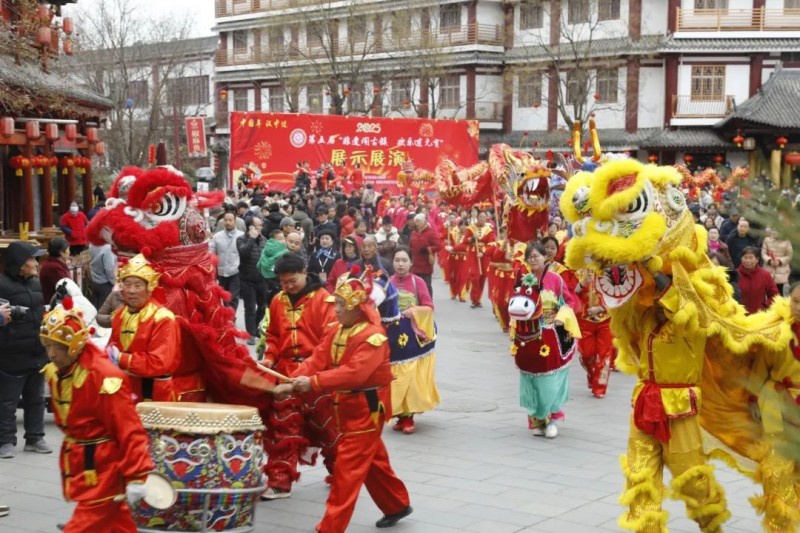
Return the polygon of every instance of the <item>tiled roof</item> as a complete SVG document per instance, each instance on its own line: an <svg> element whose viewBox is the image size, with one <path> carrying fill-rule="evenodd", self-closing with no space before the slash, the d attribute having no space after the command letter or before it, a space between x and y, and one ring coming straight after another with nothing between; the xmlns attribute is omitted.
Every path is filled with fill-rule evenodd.
<svg viewBox="0 0 800 533"><path fill-rule="evenodd" d="M109 67L123 57L129 62L148 62L160 58L173 58L191 56L199 54L212 55L218 48L219 37L215 35L204 37L185 39L176 39L171 41L154 43L138 43L117 49L82 50L76 53L76 60L79 64L96 63Z"/></svg>
<svg viewBox="0 0 800 533"><path fill-rule="evenodd" d="M715 125L719 129L733 120L745 121L780 128L789 128L796 129L800 128L800 71L793 70L777 69L762 86L756 94L738 106L733 113Z"/></svg>
<svg viewBox="0 0 800 533"><path fill-rule="evenodd" d="M656 128L643 128L634 133L629 133L622 129L607 128L609 129L598 129L598 134L603 150L619 152L627 150L648 149L714 149L733 148L732 144L724 140L714 131L709 129L689 128L673 130L663 130ZM530 149L536 141L540 144L533 149L537 151L555 150L560 151L571 151L572 147L566 142L571 138L567 130L549 132L540 130L524 132L516 131L507 134L482 132L480 137L482 151L487 151L492 144L505 143L515 148ZM589 138L585 134L584 139Z"/></svg>
<svg viewBox="0 0 800 533"><path fill-rule="evenodd" d="M781 51L795 51L800 49L800 38L735 38L725 37L703 38L676 38L672 36L664 39L659 48L659 52L710 52L758 52Z"/></svg>
<svg viewBox="0 0 800 533"><path fill-rule="evenodd" d="M518 45L506 52L506 60L510 63L525 61L547 60L557 56L567 60L575 54L572 49L573 44L579 48L577 52L581 57L603 57L621 55L639 55L657 52L663 37L659 35L644 35L636 42L627 37L604 39L594 39L590 41L580 41L573 43L563 43L557 47L542 46L537 43L532 43L527 46Z"/></svg>
<svg viewBox="0 0 800 533"><path fill-rule="evenodd" d="M112 108L112 102L106 98L86 89L73 81L70 77L57 72L44 73L38 64L28 63L16 65L13 58L5 55L0 55L0 82L19 89L32 95L47 100L50 95L61 96L79 103L86 104L101 109L108 109Z"/></svg>

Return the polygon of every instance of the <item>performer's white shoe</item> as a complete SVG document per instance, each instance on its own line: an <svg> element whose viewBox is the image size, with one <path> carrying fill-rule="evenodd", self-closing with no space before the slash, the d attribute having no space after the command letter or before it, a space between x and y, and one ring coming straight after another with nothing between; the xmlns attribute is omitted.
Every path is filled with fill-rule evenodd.
<svg viewBox="0 0 800 533"><path fill-rule="evenodd" d="M550 422L545 427L544 432L544 436L551 439L556 437L558 433L558 429L556 425L554 423Z"/></svg>
<svg viewBox="0 0 800 533"><path fill-rule="evenodd" d="M270 487L264 491L261 495L261 500L265 501L269 501L279 499L285 499L291 497L291 491L285 491L278 489L272 488Z"/></svg>

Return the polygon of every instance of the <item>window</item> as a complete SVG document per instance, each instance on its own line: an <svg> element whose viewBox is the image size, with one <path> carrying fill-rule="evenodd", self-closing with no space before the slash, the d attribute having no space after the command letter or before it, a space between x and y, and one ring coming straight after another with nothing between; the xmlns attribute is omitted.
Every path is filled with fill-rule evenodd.
<svg viewBox="0 0 800 533"><path fill-rule="evenodd" d="M728 0L695 0L695 9L727 9L728 5Z"/></svg>
<svg viewBox="0 0 800 533"><path fill-rule="evenodd" d="M692 66L691 85L691 99L702 101L718 101L724 99L725 77L725 65L698 65Z"/></svg>
<svg viewBox="0 0 800 533"><path fill-rule="evenodd" d="M135 106L140 108L149 104L149 88L147 80L136 80L128 83L127 90L127 97L125 100L129 99L133 100Z"/></svg>
<svg viewBox="0 0 800 533"><path fill-rule="evenodd" d="M588 90L587 86L588 80L588 76L585 72L572 70L567 73L566 102L567 105L579 105L585 101L587 96Z"/></svg>
<svg viewBox="0 0 800 533"><path fill-rule="evenodd" d="M392 81L391 86L391 104L393 108L400 109L404 109L410 106L411 94L411 82L408 80L403 80L401 81Z"/></svg>
<svg viewBox="0 0 800 533"><path fill-rule="evenodd" d="M589 0L568 0L568 23L572 24L589 23Z"/></svg>
<svg viewBox="0 0 800 533"><path fill-rule="evenodd" d="M620 18L620 0L603 0L598 3L598 19L602 21L605 20L616 20Z"/></svg>
<svg viewBox="0 0 800 533"><path fill-rule="evenodd" d="M543 27L543 11L542 6L537 4L524 3L520 5L520 30L539 29Z"/></svg>
<svg viewBox="0 0 800 533"><path fill-rule="evenodd" d="M279 51L283 49L285 44L284 37L284 32L282 27L271 27L268 32L268 37L269 49L272 51Z"/></svg>
<svg viewBox="0 0 800 533"><path fill-rule="evenodd" d="M283 88L275 87L277 88L269 88L269 110L272 112L283 112L285 104L285 96Z"/></svg>
<svg viewBox="0 0 800 533"><path fill-rule="evenodd" d="M542 78L539 72L521 73L518 79L518 107L524 108L531 107L537 107L540 105L542 96Z"/></svg>
<svg viewBox="0 0 800 533"><path fill-rule="evenodd" d="M448 4L440 7L440 21L439 26L441 30L449 30L460 29L461 23L461 8L460 4Z"/></svg>
<svg viewBox="0 0 800 533"><path fill-rule="evenodd" d="M322 93L322 89L321 85L311 85L307 87L307 106L310 112L315 113L322 113L322 101L321 97Z"/></svg>
<svg viewBox="0 0 800 533"><path fill-rule="evenodd" d="M597 69L596 89L597 101L603 103L616 103L618 99L618 89L619 85L618 78L618 69L614 68L607 69Z"/></svg>
<svg viewBox="0 0 800 533"><path fill-rule="evenodd" d="M439 81L439 108L457 108L461 106L460 95L460 76L455 75L441 77Z"/></svg>
<svg viewBox="0 0 800 533"><path fill-rule="evenodd" d="M248 111L248 99L249 93L248 89L234 89L234 111Z"/></svg>
<svg viewBox="0 0 800 533"><path fill-rule="evenodd" d="M242 52L247 50L248 46L248 38L247 31L243 30L238 30L233 32L233 47L235 52Z"/></svg>
<svg viewBox="0 0 800 533"><path fill-rule="evenodd" d="M210 99L209 94L209 75L176 78L168 80L167 93L168 99L171 104L180 106L201 105L208 104Z"/></svg>
<svg viewBox="0 0 800 533"><path fill-rule="evenodd" d="M353 16L348 19L348 37L350 41L360 43L366 41L367 27L367 20L365 16Z"/></svg>
<svg viewBox="0 0 800 533"><path fill-rule="evenodd" d="M391 32L394 39L407 39L411 33L411 16L406 12L394 12L391 17Z"/></svg>
<svg viewBox="0 0 800 533"><path fill-rule="evenodd" d="M306 38L307 46L311 48L324 48L325 38L324 24L320 22L309 23L306 30Z"/></svg>
<svg viewBox="0 0 800 533"><path fill-rule="evenodd" d="M800 9L800 0L784 0L784 9Z"/></svg>

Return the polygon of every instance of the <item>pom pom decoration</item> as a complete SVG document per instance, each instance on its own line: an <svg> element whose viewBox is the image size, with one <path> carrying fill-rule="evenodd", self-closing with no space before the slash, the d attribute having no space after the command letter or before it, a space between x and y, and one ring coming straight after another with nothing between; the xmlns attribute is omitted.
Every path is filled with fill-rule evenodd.
<svg viewBox="0 0 800 533"><path fill-rule="evenodd" d="M71 296L67 296L62 300L61 304L63 308L67 311L71 311L72 310L74 306L74 302Z"/></svg>

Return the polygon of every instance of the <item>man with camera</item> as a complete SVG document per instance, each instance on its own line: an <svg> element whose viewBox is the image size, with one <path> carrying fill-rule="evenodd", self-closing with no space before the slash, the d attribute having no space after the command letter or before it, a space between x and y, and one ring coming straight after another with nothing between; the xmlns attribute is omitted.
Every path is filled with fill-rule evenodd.
<svg viewBox="0 0 800 533"><path fill-rule="evenodd" d="M43 297L38 278L38 267L37 258L44 255L45 251L25 242L13 242L4 252L5 270L0 276L0 303L8 310L0 312L3 320L0 330L0 427L0 458L13 458L16 453L16 410L21 395L24 413L25 443L24 450L39 453L51 453L52 449L44 442L44 378L39 371L49 361L39 339L39 331L44 314Z"/></svg>

